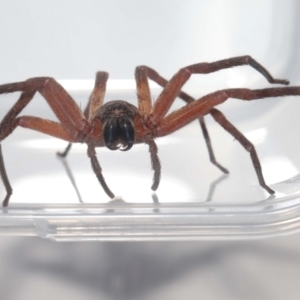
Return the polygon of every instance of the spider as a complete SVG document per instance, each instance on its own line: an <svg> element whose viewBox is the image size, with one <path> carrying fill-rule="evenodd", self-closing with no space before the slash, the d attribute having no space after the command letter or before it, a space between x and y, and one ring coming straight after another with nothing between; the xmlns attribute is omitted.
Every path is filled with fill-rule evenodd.
<svg viewBox="0 0 300 300"><path fill-rule="evenodd" d="M271 194L276 193L265 182L262 172L261 165L254 146L238 129L233 126L215 106L220 104L231 98L249 101L263 98L293 95L300 95L300 87L281 87L258 89L254 90L243 88L224 89L206 95L196 100L181 90L184 85L193 74L205 74L237 66L249 65L259 72L272 84L289 85L288 80L274 79L267 70L250 56L241 56L208 63L198 63L182 68L168 81L151 68L146 66L138 66L135 70L135 76L137 91L138 107L122 100L115 100L103 104L108 73L104 72L96 72L95 85L86 108L83 112L71 97L60 84L50 77L38 77L29 79L25 81L0 85L0 94L9 93L20 91L21 95L18 100L5 116L0 124L0 142L13 132L18 126L35 130L69 142L68 146L61 156L66 156L72 143L87 143L87 154L90 159L92 168L102 187L110 198L114 198L114 195L106 183L102 173L101 167L96 156L95 148L105 146L111 150L127 151L136 143L145 143L149 146L152 168L154 172L153 183L151 188L155 191L159 186L161 170L161 165L157 154L158 149L154 139L165 136L179 129L196 119L199 120L209 153L210 161L224 173L229 171L216 161L204 120L204 116L208 114L237 140L249 153L261 187ZM36 92L40 93L46 100L61 123L32 116L17 116L34 96ZM6 190L6 195L2 203L4 207L8 205L12 190L6 171L0 143L0 174ZM164 88L153 105L149 87L149 78ZM187 102L185 106L168 114L170 107L177 97Z"/></svg>

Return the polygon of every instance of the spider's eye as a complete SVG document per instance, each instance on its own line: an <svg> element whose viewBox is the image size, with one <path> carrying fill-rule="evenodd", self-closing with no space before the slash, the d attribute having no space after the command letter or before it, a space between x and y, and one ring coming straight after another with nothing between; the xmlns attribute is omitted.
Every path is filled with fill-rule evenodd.
<svg viewBox="0 0 300 300"><path fill-rule="evenodd" d="M134 126L132 121L124 118L112 118L107 120L104 124L103 129L103 136L105 144L110 150L115 150L119 149L123 151L129 150L132 146L134 142L135 137Z"/></svg>

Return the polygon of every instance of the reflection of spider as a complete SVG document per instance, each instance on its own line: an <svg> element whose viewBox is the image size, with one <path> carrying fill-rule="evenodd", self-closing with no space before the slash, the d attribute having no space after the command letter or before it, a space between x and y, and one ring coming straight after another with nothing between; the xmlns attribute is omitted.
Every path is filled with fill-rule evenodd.
<svg viewBox="0 0 300 300"><path fill-rule="evenodd" d="M289 81L274 79L266 69L249 56L243 56L210 63L198 63L181 69L168 81L164 79L151 68L144 66L137 67L135 73L137 88L138 108L122 100L111 101L103 105L103 102L108 74L104 72L97 72L95 86L86 109L83 113L70 95L53 79L48 77L32 78L22 82L0 85L0 93L22 92L18 101L6 115L0 125L0 142L4 139L18 126L32 129L71 142L86 143L88 147L87 153L90 158L93 170L107 195L114 198L104 179L100 165L96 157L95 147L105 146L112 150L129 150L134 143L147 143L149 147L154 175L152 190L156 190L159 184L161 166L157 154L158 149L154 141L155 138L167 135L181 128L197 118L199 119L209 152L210 160L225 173L229 172L215 160L207 130L202 116L209 114L226 130L233 135L250 154L260 185L271 194L275 192L265 184L260 163L253 144L244 137L224 116L215 106L224 102L229 98L234 98L249 101L262 98L292 95L300 95L300 87L269 88L254 90L240 88L219 90L196 100L180 90L192 74L205 74L232 67L244 65L250 65L263 75L271 83L288 84ZM61 123L30 116L16 117L33 97L36 92L40 93L46 100ZM3 202L3 206L7 206L12 190L6 173L0 145L0 172L7 194ZM148 79L153 80L164 88L154 104L152 105ZM167 115L169 109L176 97L183 99L187 105ZM68 147L62 155L66 155L70 147Z"/></svg>

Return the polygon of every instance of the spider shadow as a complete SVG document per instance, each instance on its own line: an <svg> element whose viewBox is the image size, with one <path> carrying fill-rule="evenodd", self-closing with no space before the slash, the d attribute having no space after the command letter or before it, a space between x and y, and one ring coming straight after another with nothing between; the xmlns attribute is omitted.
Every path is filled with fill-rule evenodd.
<svg viewBox="0 0 300 300"><path fill-rule="evenodd" d="M72 172L68 162L65 156L63 156L59 153L57 153L57 156L58 158L61 162L65 170L70 181L72 185L75 190L77 196L80 203L84 203L84 202L81 195L75 180L75 177L73 176L73 172Z"/></svg>
<svg viewBox="0 0 300 300"><path fill-rule="evenodd" d="M77 196L80 203L85 203L83 200L77 185L75 178L68 162L68 160L66 156L57 155L58 158L61 162L73 187L75 190ZM216 189L219 184L228 177L228 174L223 174L214 180L210 183L209 190L205 201L202 202L209 202L213 201L213 197ZM155 212L159 212L159 209L160 203L158 195L155 192L151 195L153 203L155 207L153 210ZM129 202L124 201L121 197L115 197L115 198L108 202L108 204L115 205L120 205L128 203ZM113 212L114 210L109 208L107 212Z"/></svg>

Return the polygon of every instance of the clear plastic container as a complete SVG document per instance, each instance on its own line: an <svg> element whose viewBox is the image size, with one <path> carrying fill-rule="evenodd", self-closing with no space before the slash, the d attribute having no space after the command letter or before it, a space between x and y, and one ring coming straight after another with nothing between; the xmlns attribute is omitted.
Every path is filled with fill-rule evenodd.
<svg viewBox="0 0 300 300"><path fill-rule="evenodd" d="M77 193L67 173L65 164L54 153L65 148L66 143L20 127L2 143L5 163L14 192L8 208L0 210L0 230L2 235L35 235L56 240L173 240L261 238L296 232L299 226L300 178L299 170L300 162L299 125L300 97L285 98L246 102L231 99L218 108L254 143L261 161L266 182L276 191L276 196L270 196L260 187L248 153L225 131L207 117L208 128L217 160L231 171L228 176L223 176L217 168L210 163L199 125L196 121L170 136L157 140L162 167L161 185L154 196L151 190L152 174L148 150L145 145L136 145L128 152L112 152L107 149L98 149L98 157L108 184L117 197L113 202L103 192L91 169L85 145L74 145L67 161L77 186ZM99 1L92 4L74 4L70 14L70 6L57 1L48 6L19 3L19 11L7 1L5 11L15 12L15 22L11 21L11 13L4 14L0 21L4 28L0 78L1 83L24 80L34 76L52 76L59 79L71 79L62 83L82 108L86 103L94 82L85 79L91 78L98 69L111 73L106 100L125 99L136 105L133 76L134 66L142 64L150 65L167 79L183 66L199 62L209 62L234 56L251 55L263 65L277 78L291 79L291 85L300 85L300 72L298 20L299 3L295 0L285 1L225 1L152 1ZM193 77L184 89L196 98L209 92L228 87L240 87L261 88L270 86L262 76L249 67L245 66L207 75ZM53 114L43 99L38 97L25 109L24 114L53 119ZM0 120L16 100L17 94L0 96ZM4 199L5 191L0 182L0 197ZM177 99L173 109L184 104ZM154 100L159 91L154 87ZM47 12L46 17L40 15L40 11ZM11 27L6 24L18 24Z"/></svg>
<svg viewBox="0 0 300 300"><path fill-rule="evenodd" d="M146 145L135 145L129 152L113 151L103 148L96 149L106 181L118 198L111 201L102 190L95 177L86 154L86 145L74 145L66 160L59 159L55 153L64 149L67 143L29 130L19 128L2 144L7 171L14 191L8 208L1 209L0 226L0 233L6 235L34 235L55 240L185 240L212 239L249 239L275 236L296 232L300 227L300 213L299 150L295 144L298 136L297 130L298 114L300 110L299 99L286 98L256 101L252 103L233 103L239 100L231 100L219 107L226 115L255 145L259 155L266 181L277 193L271 197L260 187L248 153L226 132L207 116L207 124L217 160L231 171L229 175L222 175L218 169L210 163L200 127L197 121L169 136L157 140L162 167L161 183L155 195L151 190L152 174L148 150ZM24 113L52 118L52 114L43 100L38 96L34 106L27 108ZM129 90L108 90L107 99L123 99L135 104L135 92L129 85ZM73 97L82 104L88 97L87 91L73 91ZM14 95L5 96L7 110ZM175 108L183 104L180 100L176 100ZM154 96L160 91L154 88ZM5 194L1 187L1 198ZM74 180L76 188L74 187L70 178Z"/></svg>

